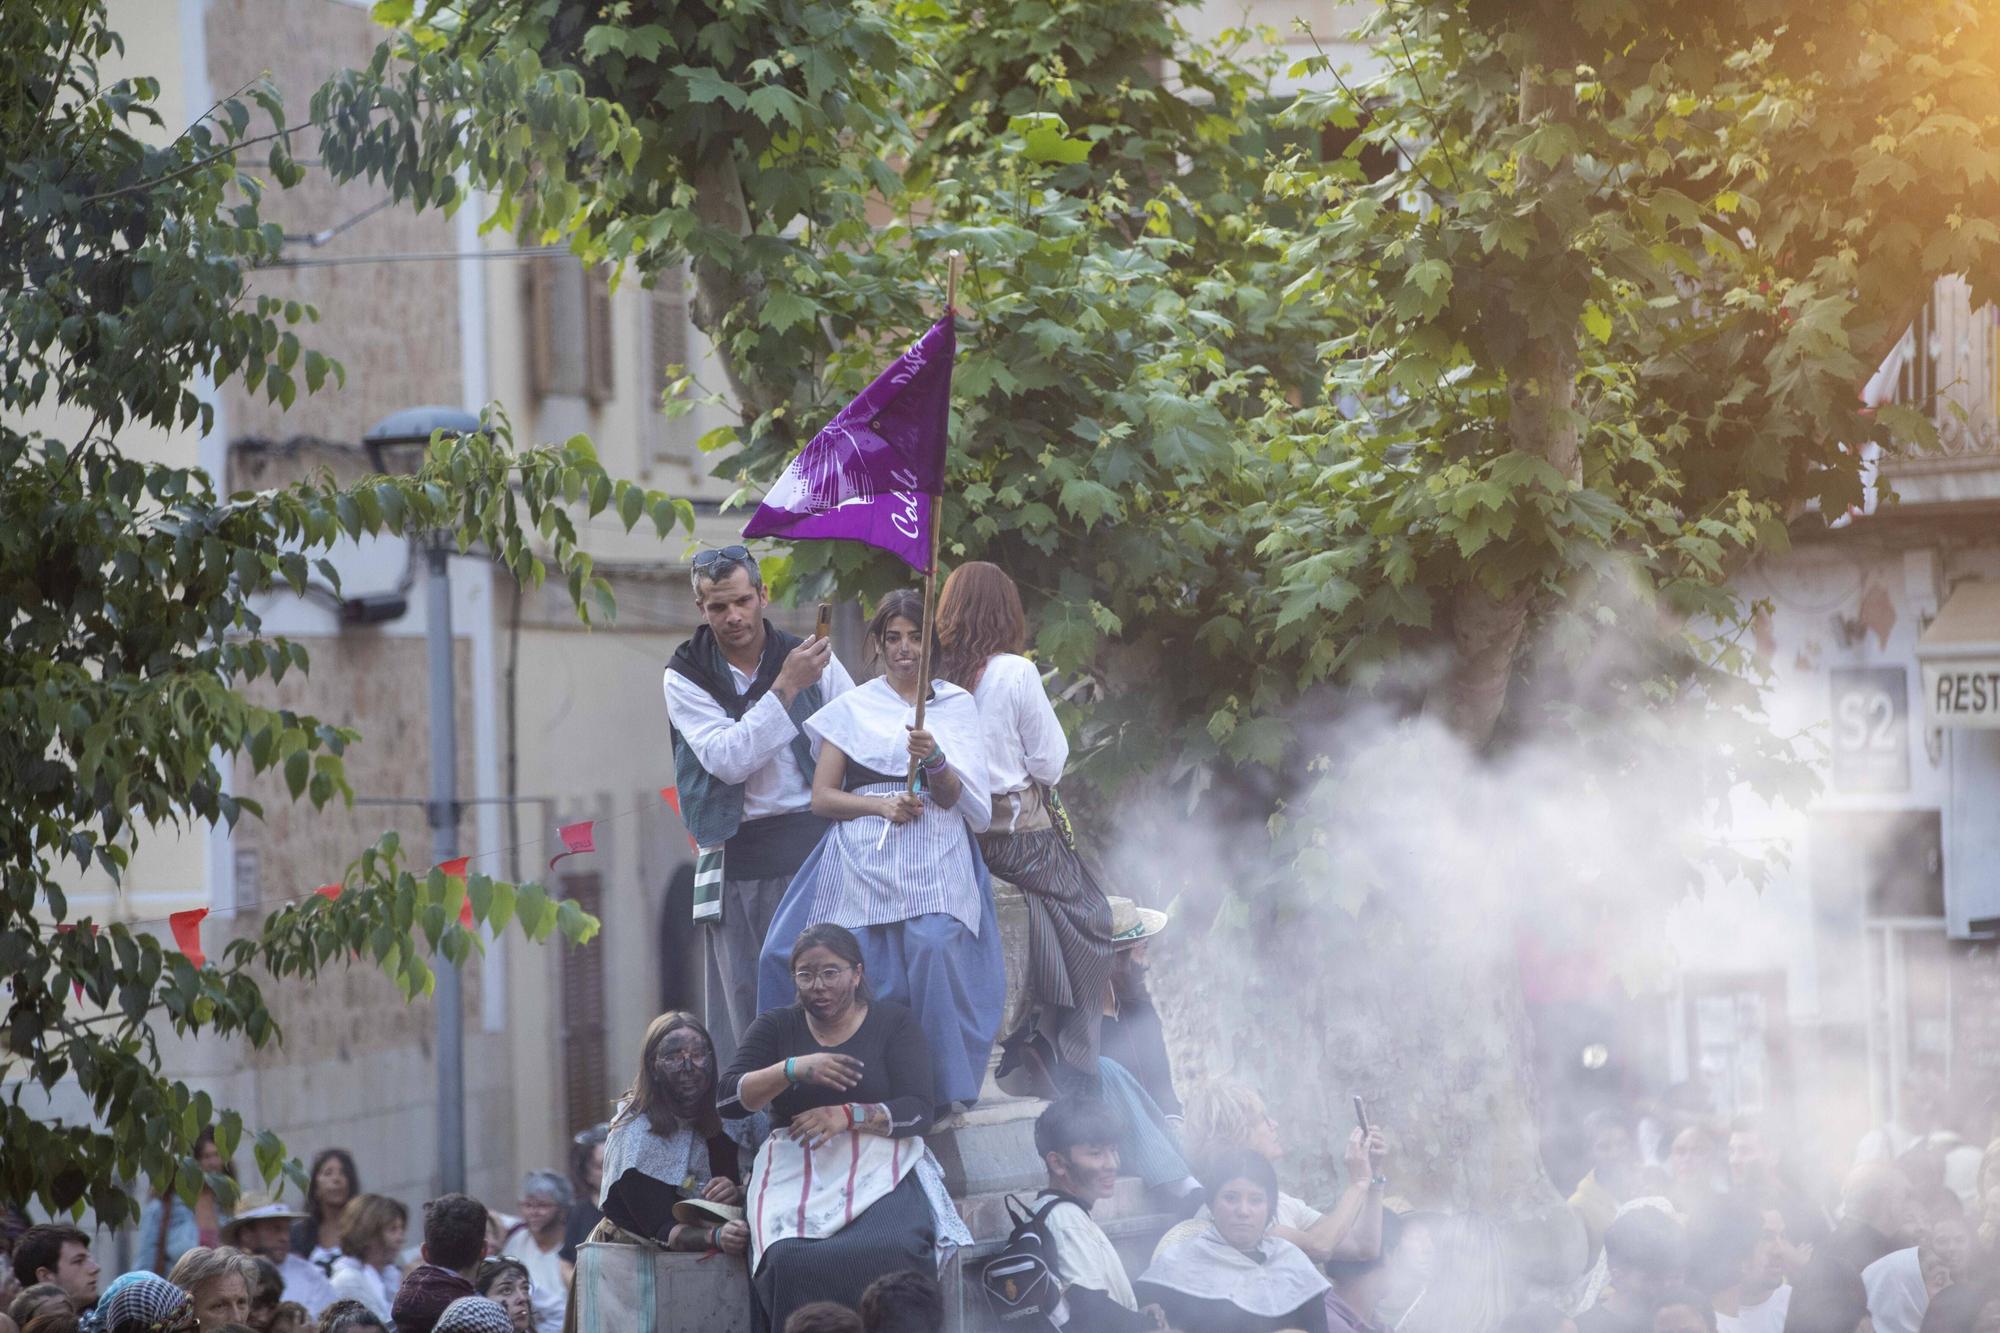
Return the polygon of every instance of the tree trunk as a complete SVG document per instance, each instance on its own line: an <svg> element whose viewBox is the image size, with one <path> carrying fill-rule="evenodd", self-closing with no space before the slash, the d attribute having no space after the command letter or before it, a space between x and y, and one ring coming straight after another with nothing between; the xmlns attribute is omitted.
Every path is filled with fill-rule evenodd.
<svg viewBox="0 0 2000 1333"><path fill-rule="evenodd" d="M1497 593L1468 574L1450 600L1450 628L1454 652L1450 672L1427 703L1427 710L1475 749L1487 744L1503 710L1536 589L1531 584ZM1509 382L1508 434L1514 451L1539 456L1572 480L1580 479L1580 440L1575 408L1578 356L1575 326L1530 331L1512 321L1491 341L1510 350L1501 357ZM1522 70L1519 119L1526 122L1564 111L1563 90L1546 84L1533 64ZM1548 167L1531 157L1523 157L1519 173L1521 194L1530 196L1573 168L1567 157ZM1545 240L1542 248L1559 264L1566 256L1567 238Z"/></svg>
<svg viewBox="0 0 2000 1333"><path fill-rule="evenodd" d="M744 423L749 423L791 400L791 385L775 385L760 378L754 366L746 367L731 353L727 327L731 313L743 308L755 319L764 284L759 274L738 272L712 258L696 257L691 265L696 289L689 309L695 325L717 350L719 361ZM732 149L726 142L714 144L694 163L691 176L695 189L694 210L703 224L742 239L751 236L753 227Z"/></svg>

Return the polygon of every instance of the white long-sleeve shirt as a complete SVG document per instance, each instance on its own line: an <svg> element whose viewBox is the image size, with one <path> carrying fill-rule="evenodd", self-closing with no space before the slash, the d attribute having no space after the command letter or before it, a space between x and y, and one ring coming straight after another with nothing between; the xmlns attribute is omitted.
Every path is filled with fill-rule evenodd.
<svg viewBox="0 0 2000 1333"><path fill-rule="evenodd" d="M1033 782L1054 786L1063 774L1070 746L1045 692L1038 669L1028 659L1014 654L997 654L989 659L974 691L982 722L990 789L994 796L1023 791Z"/></svg>
<svg viewBox="0 0 2000 1333"><path fill-rule="evenodd" d="M705 770L722 783L744 785L743 819L747 821L811 808L811 784L791 755L790 747L799 730L775 692L766 692L740 719L732 720L706 690L669 668L663 672L663 689L670 722L683 736ZM853 681L836 656L831 656L820 680L824 704L853 687ZM748 692L756 676L729 664L738 695Z"/></svg>

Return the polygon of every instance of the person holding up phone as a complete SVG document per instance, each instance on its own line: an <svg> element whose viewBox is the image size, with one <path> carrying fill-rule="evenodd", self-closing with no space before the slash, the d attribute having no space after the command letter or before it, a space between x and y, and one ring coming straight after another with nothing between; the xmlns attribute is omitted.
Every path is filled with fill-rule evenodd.
<svg viewBox="0 0 2000 1333"><path fill-rule="evenodd" d="M1285 1192L1276 1195L1270 1233L1297 1246L1317 1265L1332 1259L1369 1259L1380 1253L1384 1189L1388 1181L1380 1172L1389 1147L1380 1127L1368 1124L1356 1098L1357 1125L1346 1134L1344 1162L1349 1183L1333 1207L1324 1212ZM1188 1100L1183 1136L1190 1159L1200 1163L1232 1149L1248 1149L1274 1164L1284 1154L1277 1123L1260 1094L1239 1082L1217 1081L1197 1089ZM1205 1208L1193 1221L1169 1230L1160 1245L1179 1239L1208 1220Z"/></svg>
<svg viewBox="0 0 2000 1333"><path fill-rule="evenodd" d="M718 1060L726 1066L757 1011L757 959L770 924L790 881L824 834L828 822L811 810L815 756L802 724L824 705L854 687L823 632L804 641L773 626L765 615L770 600L754 557L741 545L698 552L690 568L694 599L704 622L675 652L663 675L681 814L699 848L694 918L705 923L705 1016Z"/></svg>

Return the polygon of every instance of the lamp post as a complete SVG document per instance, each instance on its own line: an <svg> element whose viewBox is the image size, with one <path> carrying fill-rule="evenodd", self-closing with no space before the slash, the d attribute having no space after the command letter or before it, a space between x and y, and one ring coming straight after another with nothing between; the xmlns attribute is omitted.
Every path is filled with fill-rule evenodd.
<svg viewBox="0 0 2000 1333"><path fill-rule="evenodd" d="M450 542L440 529L427 534L426 638L431 784L427 808L434 864L458 857L455 680L449 573ZM438 1158L442 1192L463 1192L466 1180L462 993L459 967L445 958L436 960L436 1052L438 1091ZM402 410L380 421L364 435L364 444L377 471L387 474L416 472L435 431L469 435L480 430L480 417L460 407L430 406Z"/></svg>

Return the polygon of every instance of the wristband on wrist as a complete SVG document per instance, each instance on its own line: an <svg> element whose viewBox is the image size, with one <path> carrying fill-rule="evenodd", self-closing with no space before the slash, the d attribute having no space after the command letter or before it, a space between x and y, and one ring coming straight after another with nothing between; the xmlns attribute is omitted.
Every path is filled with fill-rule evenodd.
<svg viewBox="0 0 2000 1333"><path fill-rule="evenodd" d="M846 1103L843 1108L846 1114L848 1128L853 1128L861 1117L857 1114L858 1105L854 1103Z"/></svg>
<svg viewBox="0 0 2000 1333"><path fill-rule="evenodd" d="M920 763L919 767L926 772L935 772L943 767L946 761L944 753L941 748L935 749L927 758Z"/></svg>
<svg viewBox="0 0 2000 1333"><path fill-rule="evenodd" d="M709 1239L709 1247L714 1250L720 1250L720 1233L722 1228L719 1226L711 1228Z"/></svg>
<svg viewBox="0 0 2000 1333"><path fill-rule="evenodd" d="M797 1082L794 1066L795 1057L788 1057L784 1064L784 1076L789 1087Z"/></svg>

